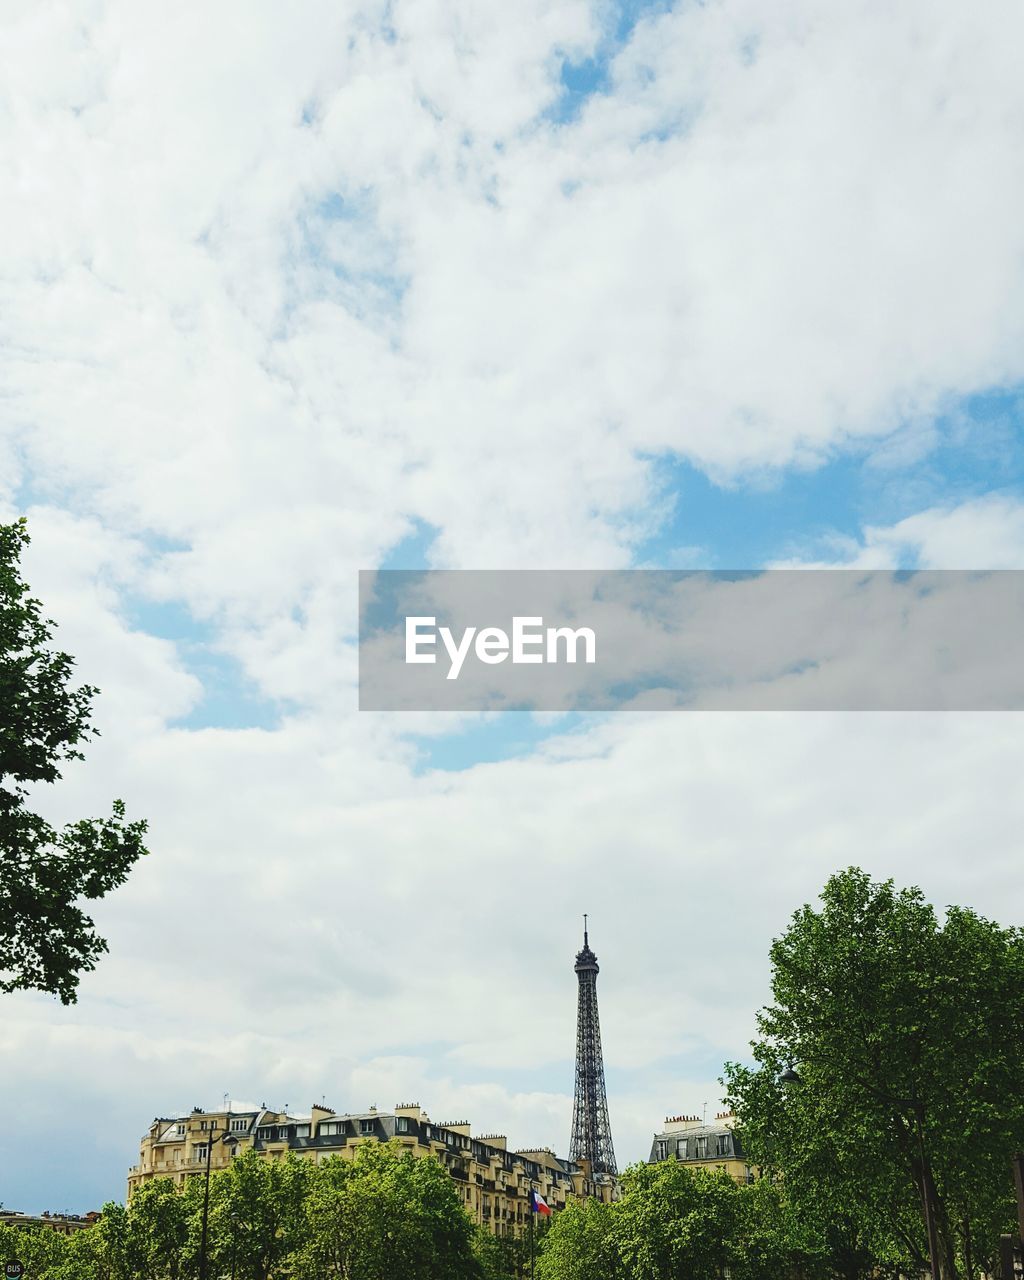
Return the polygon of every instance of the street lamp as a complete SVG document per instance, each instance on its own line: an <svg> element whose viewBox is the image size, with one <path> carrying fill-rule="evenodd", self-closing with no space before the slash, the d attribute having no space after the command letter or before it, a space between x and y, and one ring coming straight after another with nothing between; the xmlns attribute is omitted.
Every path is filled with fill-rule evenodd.
<svg viewBox="0 0 1024 1280"><path fill-rule="evenodd" d="M206 1147L206 1162L199 1265L199 1280L207 1280L207 1255L208 1233L209 1199L212 1151L216 1129L216 1123L211 1120ZM219 1140L230 1147L234 1147L238 1140L233 1135L226 1133Z"/></svg>
<svg viewBox="0 0 1024 1280"><path fill-rule="evenodd" d="M232 1212L229 1215L229 1221L231 1225L231 1280L235 1280L236 1274L237 1240L239 1217L238 1213Z"/></svg>
<svg viewBox="0 0 1024 1280"><path fill-rule="evenodd" d="M875 1095L897 1105L915 1108L915 1124L921 1172L921 1200L927 1237L929 1261L932 1280L940 1280L938 1232L935 1221L934 1210L927 1181L929 1177L920 1106L911 1099L888 1097L876 1089L870 1089ZM791 1062L778 1078L780 1083L785 1086L801 1085L803 1080Z"/></svg>

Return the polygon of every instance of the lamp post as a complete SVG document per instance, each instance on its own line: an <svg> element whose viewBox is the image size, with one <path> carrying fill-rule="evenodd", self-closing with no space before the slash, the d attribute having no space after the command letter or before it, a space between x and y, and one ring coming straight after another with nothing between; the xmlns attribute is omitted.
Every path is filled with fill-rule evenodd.
<svg viewBox="0 0 1024 1280"><path fill-rule="evenodd" d="M212 1150L217 1129L215 1121L211 1121L206 1146L206 1163L199 1264L199 1280L207 1280L208 1226ZM237 1139L226 1132L220 1140L231 1148L237 1144Z"/></svg>
<svg viewBox="0 0 1024 1280"><path fill-rule="evenodd" d="M229 1219L231 1226L231 1280L235 1280L236 1276L237 1240L237 1236L239 1216L234 1212L229 1213Z"/></svg>
<svg viewBox="0 0 1024 1280"><path fill-rule="evenodd" d="M888 1101L907 1106L915 1106L915 1126L920 1164L921 1190L921 1198L926 1230L931 1280L941 1280L938 1237L929 1185L930 1179L930 1171L927 1164L922 1121L921 1108L911 1100L905 1099L889 1098ZM777 1079L785 1087L799 1086L804 1082L791 1061Z"/></svg>

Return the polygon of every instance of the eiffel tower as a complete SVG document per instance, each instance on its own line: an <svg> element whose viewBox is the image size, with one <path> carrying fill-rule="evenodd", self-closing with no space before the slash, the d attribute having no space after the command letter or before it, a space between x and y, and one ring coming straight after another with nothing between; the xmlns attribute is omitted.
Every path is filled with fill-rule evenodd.
<svg viewBox="0 0 1024 1280"><path fill-rule="evenodd" d="M579 982L575 1090L572 1129L569 1158L575 1161L585 1159L590 1161L593 1175L618 1175L608 1115L596 988L599 967L596 956L589 946L586 915L584 915L584 948L577 954L574 967Z"/></svg>

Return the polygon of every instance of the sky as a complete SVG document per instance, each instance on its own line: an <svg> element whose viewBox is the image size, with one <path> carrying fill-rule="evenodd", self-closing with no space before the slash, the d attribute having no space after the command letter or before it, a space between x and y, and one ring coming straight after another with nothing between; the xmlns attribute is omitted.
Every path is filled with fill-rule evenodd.
<svg viewBox="0 0 1024 1280"><path fill-rule="evenodd" d="M356 572L366 568L1024 567L1024 194L1021 6L1002 0L973 11L949 1L620 4L590 0L180 3L11 1L0 43L0 518L30 517L25 573L91 684L101 738L60 784L34 797L54 821L105 812L115 795L150 823L150 854L94 913L111 950L68 1009L37 993L3 997L0 1082L7 1103L0 1201L14 1209L84 1211L118 1197L151 1117L235 1097L354 1110L417 1099L437 1121L461 1117L520 1146L568 1147L581 912L596 950L611 1124L620 1165L644 1158L664 1116L717 1108L723 1061L743 1058L769 990L768 945L833 870L852 864L1013 923L1024 914L1019 868L1021 719L1017 714L715 713L550 717L356 712Z"/></svg>

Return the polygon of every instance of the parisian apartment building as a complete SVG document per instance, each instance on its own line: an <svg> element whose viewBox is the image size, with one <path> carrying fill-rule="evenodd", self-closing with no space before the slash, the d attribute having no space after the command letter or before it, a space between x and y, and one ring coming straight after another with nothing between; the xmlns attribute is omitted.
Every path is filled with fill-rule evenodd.
<svg viewBox="0 0 1024 1280"><path fill-rule="evenodd" d="M653 1164L668 1161L682 1162L688 1165L726 1171L739 1182L753 1182L755 1171L745 1158L741 1137L736 1131L736 1114L731 1111L717 1113L713 1123L695 1115L679 1115L666 1118L663 1131L654 1134L649 1162Z"/></svg>
<svg viewBox="0 0 1024 1280"><path fill-rule="evenodd" d="M37 1230L50 1230L62 1235L70 1235L89 1227L98 1222L102 1215L99 1211L91 1211L83 1215L46 1211L40 1214L27 1214L12 1210L0 1210L0 1226L26 1228Z"/></svg>
<svg viewBox="0 0 1024 1280"><path fill-rule="evenodd" d="M394 1141L417 1155L437 1158L449 1173L471 1218L498 1235L519 1235L529 1218L529 1193L534 1189L556 1213L574 1198L594 1197L609 1202L616 1192L615 1180L605 1176L593 1177L588 1160L568 1161L545 1149L510 1151L504 1134L473 1135L469 1121L434 1123L418 1103L396 1105L395 1110L340 1114L323 1105L313 1106L307 1115L261 1108L243 1108L230 1104L215 1112L197 1108L186 1115L155 1118L141 1142L139 1161L128 1174L128 1197L148 1180L164 1177L181 1186L190 1178L205 1176L208 1159L211 1173L226 1168L240 1153L251 1149L267 1159L281 1159L292 1153L318 1162L333 1157L352 1159L360 1143Z"/></svg>

